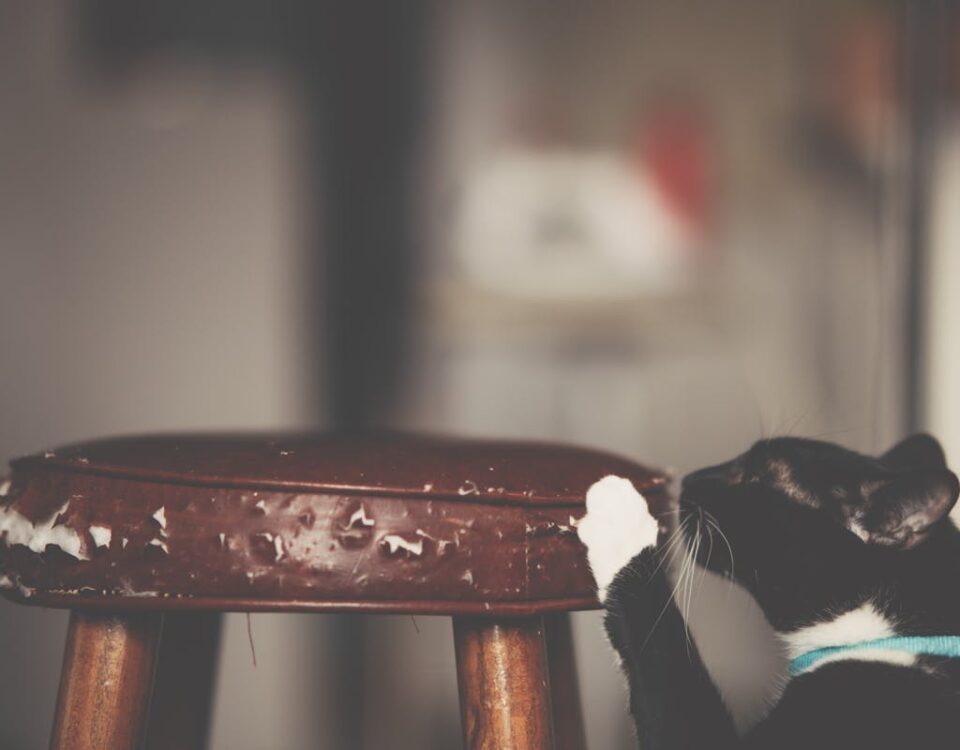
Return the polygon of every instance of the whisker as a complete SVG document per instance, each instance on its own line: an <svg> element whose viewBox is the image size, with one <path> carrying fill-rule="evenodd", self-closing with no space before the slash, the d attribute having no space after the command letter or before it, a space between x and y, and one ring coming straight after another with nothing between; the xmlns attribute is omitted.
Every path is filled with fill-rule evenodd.
<svg viewBox="0 0 960 750"><path fill-rule="evenodd" d="M698 518L696 539L689 553L684 573L685 585L681 610L684 623L684 629L688 658L691 658L690 647L692 642L689 625L689 619L692 602L693 589L696 570L696 560L702 541L702 533Z"/></svg>
<svg viewBox="0 0 960 750"><path fill-rule="evenodd" d="M638 655L643 652L644 649L649 642L656 628L659 624L667 610L671 602L674 601L676 595L682 581L682 577L676 584L667 599L663 607L652 625L648 634L641 645L638 651Z"/></svg>
<svg viewBox="0 0 960 750"><path fill-rule="evenodd" d="M729 540L718 524L715 519L708 518L708 525L715 529L726 545L729 557L731 570L730 573L732 579L735 573L735 562L731 544L730 544Z"/></svg>
<svg viewBox="0 0 960 750"><path fill-rule="evenodd" d="M690 654L690 648L693 642L690 628L690 624L694 600L696 593L696 574L699 567L697 562L703 542L702 526L700 527L698 537L697 545L692 556L690 571L689 576L688 591L687 612L685 620L686 627L688 658Z"/></svg>
<svg viewBox="0 0 960 750"><path fill-rule="evenodd" d="M651 573L651 577L658 572L670 557L671 553L678 545L683 543L684 539L682 535L686 525L690 519L688 518L683 521L676 531L673 532L668 540L658 551L661 556L661 560Z"/></svg>
<svg viewBox="0 0 960 750"><path fill-rule="evenodd" d="M707 562L711 559L713 552L713 548L714 544L713 539L713 532L709 524L706 527L709 544L707 555ZM700 582L698 586L696 596L699 597L701 593L704 582L707 576L708 568L705 566L701 566L701 573Z"/></svg>

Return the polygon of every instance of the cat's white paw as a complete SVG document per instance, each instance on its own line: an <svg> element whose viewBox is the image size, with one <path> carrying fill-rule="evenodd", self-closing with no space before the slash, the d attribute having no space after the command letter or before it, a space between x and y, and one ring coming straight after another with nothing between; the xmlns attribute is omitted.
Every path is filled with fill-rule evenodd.
<svg viewBox="0 0 960 750"><path fill-rule="evenodd" d="M587 548L588 560L596 582L599 600L605 600L608 588L617 573L644 549L656 545L659 528L657 521L649 512L647 502L628 479L611 475L599 480L590 487L586 496L587 513L577 524L577 534Z"/></svg>

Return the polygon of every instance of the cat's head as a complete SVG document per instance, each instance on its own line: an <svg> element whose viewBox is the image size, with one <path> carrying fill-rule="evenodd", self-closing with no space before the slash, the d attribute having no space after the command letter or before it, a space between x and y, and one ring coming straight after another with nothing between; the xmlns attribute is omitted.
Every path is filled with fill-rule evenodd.
<svg viewBox="0 0 960 750"><path fill-rule="evenodd" d="M689 474L682 482L681 517L687 535L699 527L698 561L708 568L729 575L748 588L776 628L791 628L811 619L815 613L856 600L863 592L882 586L885 574L924 549L925 543L949 522L945 519L957 500L960 482L947 467L939 442L927 435L913 435L879 457L860 454L830 443L798 438L777 438L760 441L742 455L726 463Z"/></svg>

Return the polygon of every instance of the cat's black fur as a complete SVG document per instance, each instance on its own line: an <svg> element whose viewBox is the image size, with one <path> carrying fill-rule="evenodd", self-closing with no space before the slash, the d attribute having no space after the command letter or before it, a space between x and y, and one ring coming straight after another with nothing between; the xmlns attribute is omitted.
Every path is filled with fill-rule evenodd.
<svg viewBox="0 0 960 750"><path fill-rule="evenodd" d="M871 600L901 635L960 635L960 532L946 516L958 497L958 478L946 468L943 451L932 437L918 434L876 459L828 443L794 438L765 439L733 461L686 476L682 486L680 514L688 540L709 527L716 537L712 545L700 544L699 563L715 572L730 575L753 594L773 627L782 633L827 620ZM737 737L731 718L687 634L657 549L641 551L613 580L606 601L608 635L622 659L630 685L632 709L642 750L676 750L688 748L840 749L960 748L960 660L921 656L913 668L855 659L825 664L790 681L773 711L745 737ZM727 538L729 549L714 530L714 522Z"/></svg>

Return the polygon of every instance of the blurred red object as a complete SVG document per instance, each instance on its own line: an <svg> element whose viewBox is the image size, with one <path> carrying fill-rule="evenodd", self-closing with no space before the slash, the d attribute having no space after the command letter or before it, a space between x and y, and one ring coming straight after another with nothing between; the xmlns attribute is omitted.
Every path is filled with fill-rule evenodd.
<svg viewBox="0 0 960 750"><path fill-rule="evenodd" d="M711 157L709 139L704 118L692 110L671 105L643 119L638 128L632 151L635 166L651 178L666 206L671 209L688 229L701 236L707 233L713 212L713 199L710 172Z"/></svg>

